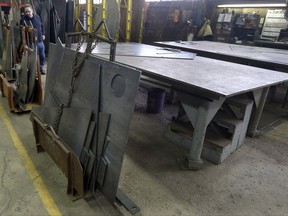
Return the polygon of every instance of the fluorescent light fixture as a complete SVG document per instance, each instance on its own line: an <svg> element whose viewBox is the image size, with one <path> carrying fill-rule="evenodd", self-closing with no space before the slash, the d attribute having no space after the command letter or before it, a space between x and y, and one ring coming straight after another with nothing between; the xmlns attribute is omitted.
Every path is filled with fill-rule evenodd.
<svg viewBox="0 0 288 216"><path fill-rule="evenodd" d="M266 8L273 7L284 7L288 6L284 3L267 3L265 4L225 4L217 5L218 8L251 8L266 7Z"/></svg>

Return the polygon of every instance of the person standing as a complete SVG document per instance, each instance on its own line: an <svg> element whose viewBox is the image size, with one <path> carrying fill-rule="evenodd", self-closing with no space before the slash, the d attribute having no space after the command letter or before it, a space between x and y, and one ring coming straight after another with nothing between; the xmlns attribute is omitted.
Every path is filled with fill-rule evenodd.
<svg viewBox="0 0 288 216"><path fill-rule="evenodd" d="M20 25L27 26L31 25L37 30L38 48L40 63L40 70L41 74L45 74L44 68L45 56L45 46L43 41L45 40L45 33L43 24L40 16L33 12L31 5L27 4L24 6L24 10L25 14L21 19L20 21Z"/></svg>

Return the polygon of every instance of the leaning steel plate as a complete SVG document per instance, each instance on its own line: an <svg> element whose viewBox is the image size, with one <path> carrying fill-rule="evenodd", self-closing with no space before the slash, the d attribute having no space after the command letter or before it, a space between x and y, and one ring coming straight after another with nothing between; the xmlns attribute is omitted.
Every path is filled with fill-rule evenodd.
<svg viewBox="0 0 288 216"><path fill-rule="evenodd" d="M64 107L62 116L60 121L59 128L57 133L64 141L70 148L75 154L80 159L80 155L85 142L85 139L87 135L88 129L90 123L91 115L92 114L91 109L87 109L65 108Z"/></svg>
<svg viewBox="0 0 288 216"><path fill-rule="evenodd" d="M37 65L37 54L38 50L35 46L34 49L30 54L28 57L27 71L28 75L28 93L27 98L28 102L33 102L34 98L35 88L36 81Z"/></svg>
<svg viewBox="0 0 288 216"><path fill-rule="evenodd" d="M16 7L11 7L10 12L11 25L14 26L15 26L19 25L21 17L21 12L20 8Z"/></svg>
<svg viewBox="0 0 288 216"><path fill-rule="evenodd" d="M21 61L21 70L19 74L19 87L18 85L15 92L16 92L20 97L23 103L26 103L28 87L28 69L27 71L28 63L28 55L23 53Z"/></svg>
<svg viewBox="0 0 288 216"><path fill-rule="evenodd" d="M3 21L2 16L0 16L0 24L1 22L0 29L0 42L1 40L0 47L0 59L2 59L3 49L4 43L5 41L3 37L3 23L2 25Z"/></svg>
<svg viewBox="0 0 288 216"><path fill-rule="evenodd" d="M105 134L101 134L102 140L106 140L98 150L102 149L102 154L95 159L95 167L98 167L101 160L101 184L97 184L99 188L103 193L111 202L115 201L125 148L127 144L129 127L133 112L135 99L140 77L140 72L134 69L100 58L90 55L81 68L81 70L75 82L70 108L77 109L92 109L92 114L91 121L96 122L96 128L102 127L102 123L98 120L100 111L110 115L109 125ZM58 107L62 104L66 107L69 93L72 76L72 64L76 51L66 48L58 40L57 44L50 44L50 58L49 58L45 90L44 107ZM89 150L94 155L96 155L98 140L97 130L96 129ZM95 171L90 175L99 176L96 172L100 169L92 169ZM89 188L93 188L96 183L94 180ZM79 143L76 149L81 145L82 150L84 143ZM71 117L71 119L80 122L76 119Z"/></svg>
<svg viewBox="0 0 288 216"><path fill-rule="evenodd" d="M13 67L12 56L12 48L11 50L12 45L11 30L7 28L4 28L4 40L5 40L3 49L2 60L2 72L6 74L8 79L9 79L13 78L12 67Z"/></svg>
<svg viewBox="0 0 288 216"><path fill-rule="evenodd" d="M119 6L116 0L107 0L106 9L106 13L107 17L105 19L110 35L113 39L115 39L120 27L120 11ZM103 8L101 3L99 7L97 7L96 17L95 15L94 20L95 25L94 28L96 28L103 19ZM101 33L100 30L99 33Z"/></svg>
<svg viewBox="0 0 288 216"><path fill-rule="evenodd" d="M34 107L33 110L33 112L47 124L51 126L52 126L55 121L55 120L57 117L57 108L52 108L38 107Z"/></svg>

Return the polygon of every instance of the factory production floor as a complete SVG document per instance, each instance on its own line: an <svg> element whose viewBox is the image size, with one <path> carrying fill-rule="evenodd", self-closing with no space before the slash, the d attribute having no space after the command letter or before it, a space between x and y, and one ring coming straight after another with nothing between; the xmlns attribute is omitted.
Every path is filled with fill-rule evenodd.
<svg viewBox="0 0 288 216"><path fill-rule="evenodd" d="M281 216L288 215L288 119L285 114L278 123L270 126L263 131L261 135L253 138L247 136L243 145L219 166L204 160L202 171L194 171L182 170L176 160L185 157L188 151L165 139L164 134L171 119L177 112L177 106L166 105L160 114L146 114L146 91L140 87L130 128L128 145L124 159L119 186L122 190L141 210L137 215L150 216L193 216L240 216L244 215L251 216ZM7 98L0 96L0 215L42 215L86 215L132 215L122 206L112 206L100 193L97 199L79 199L73 202L66 192L67 180L58 167L46 153L37 153L32 127L29 117L29 112L20 114L10 113Z"/></svg>

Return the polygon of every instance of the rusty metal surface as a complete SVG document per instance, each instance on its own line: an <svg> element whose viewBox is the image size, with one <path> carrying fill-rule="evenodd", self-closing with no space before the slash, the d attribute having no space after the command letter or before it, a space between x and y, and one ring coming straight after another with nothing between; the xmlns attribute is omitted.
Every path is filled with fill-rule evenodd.
<svg viewBox="0 0 288 216"><path fill-rule="evenodd" d="M68 179L68 183L67 192L72 195L77 194L82 196L84 195L83 180L83 172L82 167L77 157L63 142L60 137L56 136L52 129L46 124L42 121L40 116L38 116L39 110L34 108L33 112L31 114L30 118L32 123L34 134L36 140L36 144L41 146L49 155L52 158Z"/></svg>
<svg viewBox="0 0 288 216"><path fill-rule="evenodd" d="M64 114L65 107L60 119L59 131L57 135L62 139L60 134L61 128L65 128L74 123L73 130L68 131L66 135L67 145L82 164L81 164L83 176L83 188L93 192L99 188L111 203L115 201L124 153L128 138L128 133L130 121L133 113L134 104L141 72L131 68L93 56L89 57L82 66L81 70L74 83L74 87L71 102L69 109L78 110L78 117L72 113L68 115ZM68 48L64 48L60 41L56 44L50 44L50 55L47 72L44 105L41 108L41 115L45 116L49 115L53 118L51 113L45 114L45 110L55 109L59 111L59 106L67 104L72 76L72 62L76 52ZM80 142L72 144L71 138L67 138L72 131L78 137ZM81 114L80 110L91 110L91 119L87 114ZM58 158L56 160L60 165L65 162ZM47 122L54 126L54 120L50 119ZM57 119L58 114L54 114ZM81 119L85 115L85 120ZM97 182L98 178L101 183Z"/></svg>
<svg viewBox="0 0 288 216"><path fill-rule="evenodd" d="M17 71L17 79L15 83L16 88L14 92L14 102L15 106L19 106L19 108L25 110L25 103L32 103L37 95L35 91L40 89L36 88L37 84L41 89L41 85L39 86L39 82L36 82L37 67L38 49L36 45L37 41L34 41L33 37L35 32L31 29L22 26L21 31L23 47L23 50L20 67Z"/></svg>
<svg viewBox="0 0 288 216"><path fill-rule="evenodd" d="M4 21L3 20L3 16L0 16L0 24L1 22L0 29L0 42L1 40L0 47L0 59L2 59L3 55L2 57L3 53L4 42L3 31L4 33L3 29L4 31L3 26ZM2 63L1 64L2 66Z"/></svg>
<svg viewBox="0 0 288 216"><path fill-rule="evenodd" d="M11 111L18 112L30 111L32 108L32 103L42 104L42 87L40 73L37 75L37 47L35 46L36 42L33 36L34 32L26 29L20 25L21 12L19 7L11 7L9 15L1 16L2 25L1 26L1 34L3 30L3 37L1 41L3 46L2 72L7 82L6 89L11 89L12 93L7 95Z"/></svg>
<svg viewBox="0 0 288 216"><path fill-rule="evenodd" d="M11 37L11 33L10 29L6 28L4 28L3 37L4 42L3 45L2 63L2 72L10 78L13 78L12 69L13 66L11 65L13 64L12 59L12 52L11 45L12 41Z"/></svg>
<svg viewBox="0 0 288 216"><path fill-rule="evenodd" d="M10 108L10 110L13 110L14 109L13 96L13 89L11 85L4 76L3 74L0 74L0 84L2 95L7 97L9 106Z"/></svg>
<svg viewBox="0 0 288 216"><path fill-rule="evenodd" d="M0 23L4 26L3 31L3 38L4 44L3 51L2 58L3 56L2 65L2 71L7 77L7 79L14 79L16 78L16 74L14 74L12 69L15 63L16 64L17 63L19 59L18 48L20 44L21 40L20 33L19 21L21 16L20 9L13 6L10 10L10 14L6 19L2 20L4 22Z"/></svg>

